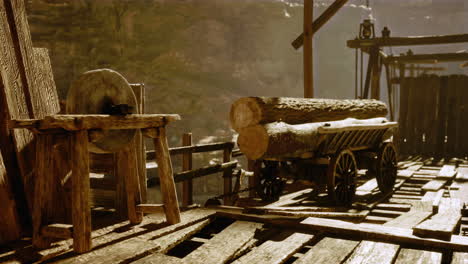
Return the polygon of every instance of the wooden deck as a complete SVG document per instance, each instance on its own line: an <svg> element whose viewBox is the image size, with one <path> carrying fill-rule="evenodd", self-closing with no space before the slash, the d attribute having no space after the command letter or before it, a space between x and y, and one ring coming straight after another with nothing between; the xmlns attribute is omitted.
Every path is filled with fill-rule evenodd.
<svg viewBox="0 0 468 264"><path fill-rule="evenodd" d="M462 205L468 201L468 166L467 162L446 163L413 159L399 164L400 170L394 193L386 197L378 193L375 179L360 176L357 200L351 208L332 207L323 197L311 197L312 189L304 189L282 196L279 201L267 205L255 204L250 201L250 206L236 207L197 208L182 212L182 223L168 226L163 215L147 215L140 225L130 225L128 221L110 224L110 217L95 217L106 221L96 221L93 233L93 251L79 255L73 252L71 240L57 241L50 249L37 251L32 248L28 239L12 244L6 249L0 249L0 263L204 263L413 263L466 263L468 259L468 239L465 235L468 222L464 217L465 211Z"/></svg>

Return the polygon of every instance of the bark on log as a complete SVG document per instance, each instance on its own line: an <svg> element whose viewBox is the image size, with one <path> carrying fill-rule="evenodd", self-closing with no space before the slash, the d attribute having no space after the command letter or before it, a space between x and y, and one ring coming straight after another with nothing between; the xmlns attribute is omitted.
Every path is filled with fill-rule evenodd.
<svg viewBox="0 0 468 264"><path fill-rule="evenodd" d="M231 108L230 117L232 128L238 131L243 128L260 124L264 124L278 121L290 124L298 124L341 120L348 118L366 119L386 116L388 112L386 105L382 102L375 100L345 100L323 99L316 99L277 97L245 97L234 102Z"/></svg>
<svg viewBox="0 0 468 264"><path fill-rule="evenodd" d="M326 128L335 128L338 130L345 130L353 125L368 125L375 129L377 125L384 125L386 118L377 118L361 120L349 118L344 120L329 122L320 122L294 125L290 125L283 122L277 122L261 125L251 126L240 130L238 140L238 144L240 149L248 159L254 160L259 159L270 159L290 158L303 157L304 154L316 151L321 142L325 139L320 135L319 128L327 124Z"/></svg>

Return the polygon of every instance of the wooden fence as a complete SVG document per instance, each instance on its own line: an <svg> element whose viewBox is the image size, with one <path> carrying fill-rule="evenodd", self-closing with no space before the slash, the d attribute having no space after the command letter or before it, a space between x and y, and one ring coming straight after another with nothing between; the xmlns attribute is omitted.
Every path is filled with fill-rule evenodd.
<svg viewBox="0 0 468 264"><path fill-rule="evenodd" d="M430 156L440 158L447 158L456 157L463 158L468 156L468 137L465 135L468 130L468 76L464 75L436 76L437 75L421 75L423 76L405 78L401 83L400 98L400 111L399 115L400 133L399 145L401 154L412 155L417 154Z"/></svg>

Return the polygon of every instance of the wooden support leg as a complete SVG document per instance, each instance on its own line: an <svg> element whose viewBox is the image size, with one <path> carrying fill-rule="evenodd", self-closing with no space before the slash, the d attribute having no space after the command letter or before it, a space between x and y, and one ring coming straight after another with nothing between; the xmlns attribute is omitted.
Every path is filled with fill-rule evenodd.
<svg viewBox="0 0 468 264"><path fill-rule="evenodd" d="M130 223L135 224L141 223L143 216L142 212L137 211L136 206L141 203L141 196L139 182L139 178L138 169L139 165L137 161L137 150L135 146L135 140L133 143L117 154L117 173L119 177L120 182L122 183L122 179L125 186L125 194L127 206L128 220L129 218Z"/></svg>
<svg viewBox="0 0 468 264"><path fill-rule="evenodd" d="M230 194L232 191L232 169L227 169L223 171L224 189L224 194ZM229 148L224 150L223 157L223 162L225 163L231 161L232 152L232 148ZM231 196L224 196L223 203L224 201L224 205L231 205Z"/></svg>
<svg viewBox="0 0 468 264"><path fill-rule="evenodd" d="M256 195L255 189L253 188L256 184L255 177L255 173L254 176L250 177L248 177L248 185L250 189L249 192L249 198L254 198ZM252 173L255 169L255 161L251 160L248 160L248 171L252 171Z"/></svg>
<svg viewBox="0 0 468 264"><path fill-rule="evenodd" d="M126 164L125 156L128 154L125 150L121 150L114 154L114 173L116 180L116 186L115 207L117 216L121 219L128 219L127 199L126 195L125 176L125 169L121 169L122 164Z"/></svg>
<svg viewBox="0 0 468 264"><path fill-rule="evenodd" d="M89 165L88 140L88 134L86 130L83 130L72 133L71 138L71 156L72 178L72 211L73 233L73 246L75 252L80 253L90 251L92 246L91 241L91 212L89 200L90 192Z"/></svg>
<svg viewBox="0 0 468 264"><path fill-rule="evenodd" d="M33 233L32 242L34 247L41 248L46 248L50 246L51 240L42 236L41 231L42 227L48 224L47 221L49 217L48 203L50 203L52 190L50 189L53 185L54 176L49 170L52 168L51 158L52 154L52 149L48 149L48 147L53 146L49 143L51 135L38 134L36 141L36 164L34 199L32 218L33 223Z"/></svg>
<svg viewBox="0 0 468 264"><path fill-rule="evenodd" d="M192 179L190 179L183 182L182 195L182 206L186 207L192 204L193 202L193 183ZM192 169L192 153L184 153L182 157L182 169L183 171L187 171ZM183 146L188 146L192 145L192 135L191 133L187 133L183 135L183 143L182 141Z"/></svg>
<svg viewBox="0 0 468 264"><path fill-rule="evenodd" d="M168 223L173 224L179 223L181 221L180 214L173 173L172 165L169 152L165 128L161 127L157 129L159 130L158 137L154 138L154 145L155 149L156 161L158 165L158 171L160 179L160 183L165 212Z"/></svg>

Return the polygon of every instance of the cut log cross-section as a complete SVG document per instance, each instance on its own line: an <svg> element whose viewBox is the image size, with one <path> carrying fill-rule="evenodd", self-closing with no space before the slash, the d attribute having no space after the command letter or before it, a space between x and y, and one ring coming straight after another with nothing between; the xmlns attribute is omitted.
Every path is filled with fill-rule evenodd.
<svg viewBox="0 0 468 264"><path fill-rule="evenodd" d="M230 118L232 128L238 131L242 128L279 121L289 124L297 124L318 122L333 121L349 118L366 119L386 116L388 111L386 105L382 102L375 100L344 100L322 99L290 98L282 97L278 98L258 97L247 97L236 100L231 107Z"/></svg>

